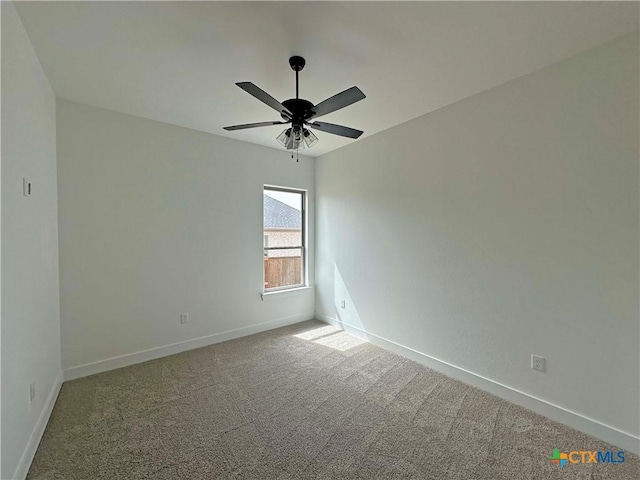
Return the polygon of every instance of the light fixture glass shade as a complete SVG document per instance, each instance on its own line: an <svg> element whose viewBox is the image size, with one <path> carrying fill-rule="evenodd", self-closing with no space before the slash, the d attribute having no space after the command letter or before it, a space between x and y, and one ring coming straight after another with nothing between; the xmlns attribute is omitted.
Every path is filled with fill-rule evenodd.
<svg viewBox="0 0 640 480"><path fill-rule="evenodd" d="M276 138L278 142L284 146L288 150L302 150L306 147L309 148L317 143L318 139L312 132L307 129L304 129L299 126L294 126L294 127L286 129Z"/></svg>
<svg viewBox="0 0 640 480"><path fill-rule="evenodd" d="M318 137L309 130L304 128L303 132L303 136L304 142L308 148L312 147L314 145L318 142Z"/></svg>
<svg viewBox="0 0 640 480"><path fill-rule="evenodd" d="M288 128L283 131L276 139L279 143L281 143L284 147L288 149L288 144L290 140L291 128Z"/></svg>

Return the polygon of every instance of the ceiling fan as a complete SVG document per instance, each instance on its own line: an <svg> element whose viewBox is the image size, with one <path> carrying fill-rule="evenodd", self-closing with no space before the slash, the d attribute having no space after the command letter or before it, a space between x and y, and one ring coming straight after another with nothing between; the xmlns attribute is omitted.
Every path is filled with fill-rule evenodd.
<svg viewBox="0 0 640 480"><path fill-rule="evenodd" d="M354 86L327 99L316 105L307 100L299 98L299 90L298 75L305 65L305 59L299 56L293 56L289 59L289 63L296 76L296 98L286 100L281 103L251 82L240 82L235 84L248 93L280 113L283 121L261 122L223 127L228 131L276 125L291 124L291 127L285 129L276 139L288 150L297 150L311 147L319 140L307 127L332 134L355 139L361 136L363 132L349 127L323 122L313 121L318 117L328 114L357 102L365 98L364 94L359 88Z"/></svg>

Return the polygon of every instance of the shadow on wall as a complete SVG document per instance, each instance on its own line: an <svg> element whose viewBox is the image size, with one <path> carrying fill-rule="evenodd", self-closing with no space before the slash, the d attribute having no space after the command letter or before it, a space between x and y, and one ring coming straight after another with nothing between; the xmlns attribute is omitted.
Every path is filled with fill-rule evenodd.
<svg viewBox="0 0 640 480"><path fill-rule="evenodd" d="M347 287L339 270L336 264L334 262L334 301L335 317L346 326L357 328L366 334L366 330L362 322L359 314Z"/></svg>
<svg viewBox="0 0 640 480"><path fill-rule="evenodd" d="M297 338L332 348L341 351L346 351L367 342L368 335L367 335L355 305L336 264L334 264L334 310L332 317L340 321L339 325L328 325L316 328L294 335ZM354 327L353 334L347 331L350 327Z"/></svg>

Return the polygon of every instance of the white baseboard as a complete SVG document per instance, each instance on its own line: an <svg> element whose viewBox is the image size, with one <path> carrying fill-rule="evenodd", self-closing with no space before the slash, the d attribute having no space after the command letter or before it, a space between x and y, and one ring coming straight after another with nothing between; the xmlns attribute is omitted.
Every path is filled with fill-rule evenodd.
<svg viewBox="0 0 640 480"><path fill-rule="evenodd" d="M640 456L640 438L634 435L549 402L449 363L364 330L323 314L316 313L316 319L340 328L358 337L431 368L455 379L466 383L535 412L548 418L605 441Z"/></svg>
<svg viewBox="0 0 640 480"><path fill-rule="evenodd" d="M43 435L62 385L63 374L60 370L48 395L42 410L34 427L12 478L15 480L21 480L25 479L41 439Z"/></svg>
<svg viewBox="0 0 640 480"><path fill-rule="evenodd" d="M304 314L299 314L257 324L197 338L150 349L114 357L70 368L64 369L64 381L72 380L103 372L112 370L132 365L202 347L285 326L316 318L315 314L311 312Z"/></svg>

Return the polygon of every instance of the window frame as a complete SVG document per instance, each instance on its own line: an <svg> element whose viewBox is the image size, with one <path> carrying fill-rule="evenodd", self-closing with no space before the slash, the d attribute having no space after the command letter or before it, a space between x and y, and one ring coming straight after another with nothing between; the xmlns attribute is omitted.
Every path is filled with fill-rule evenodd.
<svg viewBox="0 0 640 480"><path fill-rule="evenodd" d="M262 236L265 237L264 212L264 195L267 190L299 194L301 195L301 245L293 247L271 247L265 246L263 240L262 283L262 294L280 292L307 287L307 194L307 190L303 189L263 184L263 221ZM301 283L297 284L270 288L265 288L265 252L272 250L286 250L289 249L301 249Z"/></svg>

